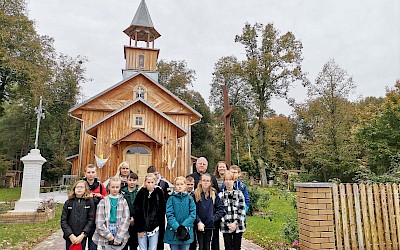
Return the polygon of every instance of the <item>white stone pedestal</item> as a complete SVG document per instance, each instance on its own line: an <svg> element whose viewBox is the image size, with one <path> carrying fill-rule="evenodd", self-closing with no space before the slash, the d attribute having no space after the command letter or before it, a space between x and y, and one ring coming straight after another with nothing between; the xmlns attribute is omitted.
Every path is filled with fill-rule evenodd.
<svg viewBox="0 0 400 250"><path fill-rule="evenodd" d="M30 153L20 159L24 164L23 179L22 184L21 195L20 199L16 202L15 206L14 213L21 212L36 212L40 202L42 201L39 197L42 166L47 160L41 156L39 149L31 149Z"/></svg>

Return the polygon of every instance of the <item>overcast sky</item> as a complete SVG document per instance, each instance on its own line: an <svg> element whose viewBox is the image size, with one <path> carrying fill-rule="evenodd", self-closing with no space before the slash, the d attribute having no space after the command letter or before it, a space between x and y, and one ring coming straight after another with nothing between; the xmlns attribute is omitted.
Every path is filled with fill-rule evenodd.
<svg viewBox="0 0 400 250"><path fill-rule="evenodd" d="M384 96L385 86L394 87L395 80L400 78L400 0L394 0L240 0L146 0L154 26L161 35L155 42L155 47L160 49L159 59L174 60L185 60L190 68L196 71L196 80L193 87L208 101L214 65L218 59L224 56L234 55L240 59L244 57L243 45L234 42L235 35L240 34L245 23L274 23L275 27L283 33L290 31L303 43L303 68L308 74L308 78L313 82L325 63L331 58L352 76L357 86L356 92L352 98L371 96ZM129 38L122 31L129 26L141 0L28 0L29 17L36 21L38 34L54 37L56 51L72 56L82 55L87 58L87 77L94 80L82 86L85 95L90 97L119 82L122 78L121 70L124 66L123 46L129 44ZM271 106L279 113L290 114L291 110L283 100L275 100ZM296 85L289 95L299 101L306 97L306 89Z"/></svg>

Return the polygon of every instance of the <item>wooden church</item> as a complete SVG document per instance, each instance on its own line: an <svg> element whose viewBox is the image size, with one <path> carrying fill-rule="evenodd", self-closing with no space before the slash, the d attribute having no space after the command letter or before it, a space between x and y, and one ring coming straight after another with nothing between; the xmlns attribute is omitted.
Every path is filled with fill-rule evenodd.
<svg viewBox="0 0 400 250"><path fill-rule="evenodd" d="M154 42L160 35L154 27L145 2L142 0L130 26L123 31L129 38L129 46L124 46L124 55L126 62L125 69L123 69L123 80L119 82L84 102L77 105L69 110L70 115L81 122L81 134L78 154L67 159L72 162L72 174L83 176L85 165L96 163L95 155L99 158L108 159L104 166L98 170L98 178L103 181L116 173L118 165L124 161L129 162L131 169L139 175L142 181L148 166L153 165L157 167L161 175L171 181L177 176L181 175L185 176L192 172L191 155L191 126L201 120L202 115L158 83L158 73L155 68L159 53L159 49L154 48Z"/></svg>

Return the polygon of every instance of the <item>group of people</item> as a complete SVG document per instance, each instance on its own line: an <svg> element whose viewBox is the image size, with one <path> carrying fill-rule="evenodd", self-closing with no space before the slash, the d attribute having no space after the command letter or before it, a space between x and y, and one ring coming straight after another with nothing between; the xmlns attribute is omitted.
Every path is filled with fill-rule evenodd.
<svg viewBox="0 0 400 250"><path fill-rule="evenodd" d="M106 249L114 250L141 249L159 250L164 248L164 243L169 244L172 250L182 249L219 250L219 230L223 234L225 249L241 249L242 234L246 229L245 223L246 213L250 204L250 199L246 185L240 179L240 168L235 165L228 167L225 162L218 162L214 175L206 172L208 165L207 158L199 157L196 163L196 172L190 175L176 177L173 183L173 191L171 183L162 178L154 166L149 166L142 186L138 186L138 175L130 170L128 163L124 162L119 165L117 174L102 184L96 177L96 168L92 163L85 167L85 177L74 184L64 205L61 217L61 226L67 250L85 249L87 243L89 250Z"/></svg>

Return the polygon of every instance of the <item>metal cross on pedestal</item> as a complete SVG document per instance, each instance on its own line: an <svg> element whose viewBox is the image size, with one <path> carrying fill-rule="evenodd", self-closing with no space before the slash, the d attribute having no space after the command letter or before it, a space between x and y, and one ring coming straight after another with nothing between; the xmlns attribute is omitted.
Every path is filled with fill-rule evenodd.
<svg viewBox="0 0 400 250"><path fill-rule="evenodd" d="M224 120L225 134L225 161L229 167L231 164L231 139L230 134L231 136L230 129L230 121L231 115L235 108L234 106L229 106L229 101L227 85L222 85L223 94L224 102L224 111L222 115L218 118L218 121Z"/></svg>
<svg viewBox="0 0 400 250"><path fill-rule="evenodd" d="M37 114L37 125L35 141L35 149L39 148L38 147L38 139L40 123L41 119L43 119L45 118L45 114L43 113L42 104L42 96L40 96L40 101L39 106L34 109Z"/></svg>

